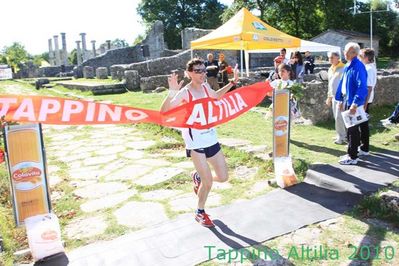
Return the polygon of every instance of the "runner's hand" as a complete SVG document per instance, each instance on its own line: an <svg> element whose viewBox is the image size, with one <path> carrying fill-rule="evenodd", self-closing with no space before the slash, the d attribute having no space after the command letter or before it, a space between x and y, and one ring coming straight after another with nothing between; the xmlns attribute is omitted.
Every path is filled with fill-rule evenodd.
<svg viewBox="0 0 399 266"><path fill-rule="evenodd" d="M177 93L181 88L183 84L184 80L180 80L182 81L178 82L178 75L176 73L172 73L168 78L168 83L170 92L171 91L175 91Z"/></svg>

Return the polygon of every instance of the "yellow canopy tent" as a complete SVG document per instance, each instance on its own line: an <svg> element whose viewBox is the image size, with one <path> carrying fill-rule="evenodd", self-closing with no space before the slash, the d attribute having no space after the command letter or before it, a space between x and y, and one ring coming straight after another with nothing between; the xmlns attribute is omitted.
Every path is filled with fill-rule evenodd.
<svg viewBox="0 0 399 266"><path fill-rule="evenodd" d="M252 14L246 8L242 8L239 12L224 24L215 30L204 36L194 41L191 41L191 50L211 49L220 50L241 50L241 55L245 51L245 57L247 76L249 75L249 52L278 52L280 48L295 49L303 51L340 51L339 47L316 43L302 40L275 29ZM244 67L241 62L241 74Z"/></svg>
<svg viewBox="0 0 399 266"><path fill-rule="evenodd" d="M219 50L241 50L241 56L243 51L245 52L245 58L247 74L249 74L249 56L248 51L253 50L262 50L269 49L290 48L299 47L301 40L280 31L270 26L251 13L246 8L242 8L239 12L224 24L210 33L196 40L191 42L191 49L194 50L214 49ZM243 66L241 62L241 74L242 72Z"/></svg>
<svg viewBox="0 0 399 266"><path fill-rule="evenodd" d="M300 46L300 39L289 35L278 30L270 26L251 13L246 8L242 8L239 12L224 24L210 33L196 40L191 42L191 49L209 49L232 50L256 50L285 48L298 47Z"/></svg>

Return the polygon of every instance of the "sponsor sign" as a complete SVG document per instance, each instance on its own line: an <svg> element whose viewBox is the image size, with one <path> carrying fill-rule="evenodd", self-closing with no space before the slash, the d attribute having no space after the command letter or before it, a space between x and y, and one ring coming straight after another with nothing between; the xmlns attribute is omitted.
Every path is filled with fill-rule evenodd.
<svg viewBox="0 0 399 266"><path fill-rule="evenodd" d="M46 173L44 150L40 124L30 124L28 125L14 125L6 126L4 130L4 134L7 164L10 176L12 195L13 207L15 219L17 226L21 225L26 218L41 214L49 213L51 210L51 206L49 198L48 185Z"/></svg>

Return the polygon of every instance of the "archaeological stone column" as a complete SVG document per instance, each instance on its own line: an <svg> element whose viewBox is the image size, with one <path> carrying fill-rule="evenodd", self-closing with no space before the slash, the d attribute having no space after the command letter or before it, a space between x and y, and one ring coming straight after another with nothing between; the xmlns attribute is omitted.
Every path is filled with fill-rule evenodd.
<svg viewBox="0 0 399 266"><path fill-rule="evenodd" d="M92 49L93 57L96 57L96 46L95 45L96 41L94 40L91 41L92 45Z"/></svg>
<svg viewBox="0 0 399 266"><path fill-rule="evenodd" d="M54 65L59 66L61 65L61 60L59 47L58 40L58 35L55 35L53 36L54 40L55 56L56 64Z"/></svg>
<svg viewBox="0 0 399 266"><path fill-rule="evenodd" d="M59 33L61 34L62 48L62 64L66 66L67 64L68 66L68 57L66 41L66 34L64 33Z"/></svg>
<svg viewBox="0 0 399 266"><path fill-rule="evenodd" d="M86 44L86 33L80 33L81 37L82 47L82 55L83 61L87 60L88 58L87 59Z"/></svg>
<svg viewBox="0 0 399 266"><path fill-rule="evenodd" d="M76 41L77 49L77 65L81 65L82 63L82 57L80 45L81 41Z"/></svg>
<svg viewBox="0 0 399 266"><path fill-rule="evenodd" d="M54 53L52 45L52 39L50 39L52 38L48 39L49 55L49 63L52 67L53 66L55 65L54 58Z"/></svg>

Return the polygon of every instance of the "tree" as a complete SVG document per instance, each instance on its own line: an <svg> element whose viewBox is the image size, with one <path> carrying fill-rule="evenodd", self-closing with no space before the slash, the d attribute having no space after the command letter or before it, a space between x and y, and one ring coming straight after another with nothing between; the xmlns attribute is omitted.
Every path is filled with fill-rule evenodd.
<svg viewBox="0 0 399 266"><path fill-rule="evenodd" d="M348 30L366 33L370 33L369 13L353 15L353 0L316 0L311 3L306 0L235 0L231 7L225 10L222 16L224 23L235 14L244 6L251 11L259 11L261 19L272 26L291 35L304 39L309 39L329 29L337 29ZM399 21L398 12L391 12L385 12L373 13L373 33L380 37L380 54L385 55L392 55L399 49ZM371 3L373 10L385 10L387 5L387 0L372 0L368 2L356 1L356 10L360 12L369 12Z"/></svg>
<svg viewBox="0 0 399 266"><path fill-rule="evenodd" d="M127 47L129 46L127 42L125 41L127 40L116 38L118 39L116 39L111 42L111 46L112 46L120 48Z"/></svg>
<svg viewBox="0 0 399 266"><path fill-rule="evenodd" d="M137 9L137 11L146 25L148 31L155 21L159 20L163 22L164 28L164 37L170 49L176 49L181 48L181 40L180 33L184 28L189 27L210 28L214 29L221 25L220 15L221 15L225 6L219 3L218 0L204 0L200 1L196 0L142 0Z"/></svg>
<svg viewBox="0 0 399 266"><path fill-rule="evenodd" d="M77 65L77 49L76 48L74 49L70 52L68 59L69 61L72 65Z"/></svg>
<svg viewBox="0 0 399 266"><path fill-rule="evenodd" d="M10 46L5 46L2 53L6 60L5 60L7 64L11 67L14 72L14 73L18 71L18 64L25 62L31 57L25 49L23 45L17 42L15 42Z"/></svg>
<svg viewBox="0 0 399 266"><path fill-rule="evenodd" d="M138 44L142 42L145 38L145 36L140 34L140 35L137 36L133 43L133 46Z"/></svg>

